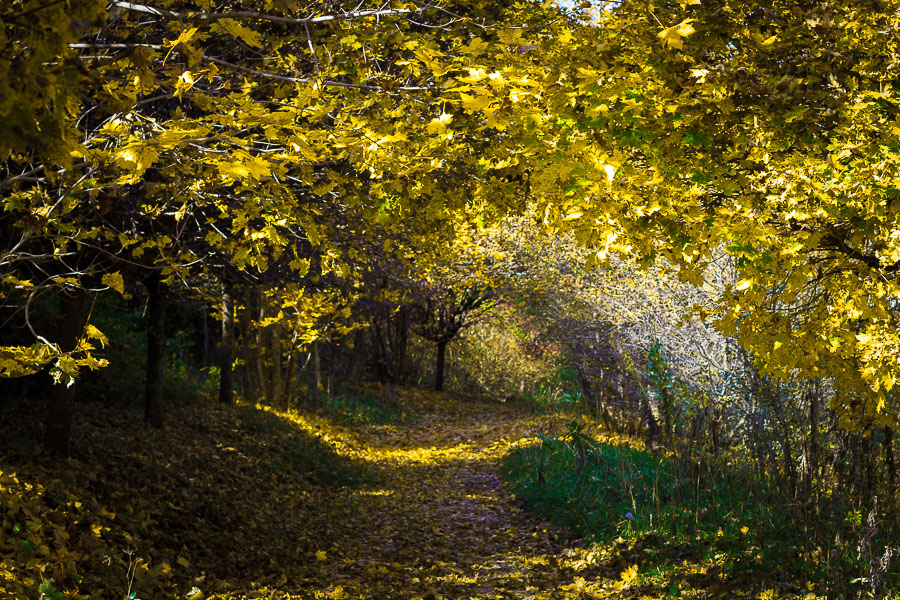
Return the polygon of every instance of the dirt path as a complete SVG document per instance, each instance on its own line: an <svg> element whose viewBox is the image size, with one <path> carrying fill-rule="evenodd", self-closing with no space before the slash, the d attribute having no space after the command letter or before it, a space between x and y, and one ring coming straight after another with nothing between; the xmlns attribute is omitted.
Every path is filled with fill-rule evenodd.
<svg viewBox="0 0 900 600"><path fill-rule="evenodd" d="M572 583L572 577L560 569L556 557L564 550L563 535L519 509L503 490L497 468L501 457L520 439L537 433L538 424L521 407L481 401L447 399L445 406L426 405L424 416L416 422L392 428L370 428L357 435L358 455L379 465L382 475L378 484L353 492L353 501L338 504L330 514L332 536L321 559L320 575L308 583L318 597L403 598L556 598L560 587Z"/></svg>

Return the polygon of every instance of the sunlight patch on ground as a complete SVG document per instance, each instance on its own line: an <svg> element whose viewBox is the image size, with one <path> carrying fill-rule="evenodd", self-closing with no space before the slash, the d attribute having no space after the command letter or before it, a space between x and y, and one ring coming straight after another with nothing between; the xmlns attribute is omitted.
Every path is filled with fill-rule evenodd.
<svg viewBox="0 0 900 600"><path fill-rule="evenodd" d="M374 490L361 490L354 492L355 495L362 496L390 496L394 495L395 491L394 490L380 489Z"/></svg>
<svg viewBox="0 0 900 600"><path fill-rule="evenodd" d="M369 459L379 462L395 462L403 464L428 465L436 465L452 460L478 460L484 454L470 444L459 444L451 447L427 447L396 449L385 449L371 448L365 454Z"/></svg>
<svg viewBox="0 0 900 600"><path fill-rule="evenodd" d="M465 494L463 497L467 499L474 500L495 501L499 498L495 495L475 494Z"/></svg>
<svg viewBox="0 0 900 600"><path fill-rule="evenodd" d="M445 445L392 447L388 446L371 446L360 440L357 433L315 415L301 414L295 411L279 411L264 405L256 405L257 409L277 416L330 444L337 453L352 458L365 460L378 463L388 463L423 466L443 464L452 461L476 461L499 456L516 446L537 440L537 438L526 438L513 441L499 440L485 447L479 447L470 442L460 442ZM382 428L383 433L389 433L393 428Z"/></svg>

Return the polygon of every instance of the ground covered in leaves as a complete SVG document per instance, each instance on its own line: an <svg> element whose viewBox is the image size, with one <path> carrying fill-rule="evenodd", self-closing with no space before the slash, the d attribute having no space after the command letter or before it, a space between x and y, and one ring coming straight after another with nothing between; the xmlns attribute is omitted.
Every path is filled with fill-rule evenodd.
<svg viewBox="0 0 900 600"><path fill-rule="evenodd" d="M573 539L525 511L501 483L498 466L507 452L554 428L553 416L535 416L526 405L407 390L396 392L372 391L369 400L383 398L382 418L342 419L339 410L314 414L280 413L252 406L225 407L201 402L176 410L164 432L145 427L136 411L89 403L80 404L71 459L57 459L38 450L39 414L26 404L6 400L0 432L0 597L60 600L64 598L272 598L660 598L677 588L679 597L776 597L774 590L761 584L731 588L715 574L715 564L675 563L663 570L643 571L641 546L620 539L602 547Z"/></svg>

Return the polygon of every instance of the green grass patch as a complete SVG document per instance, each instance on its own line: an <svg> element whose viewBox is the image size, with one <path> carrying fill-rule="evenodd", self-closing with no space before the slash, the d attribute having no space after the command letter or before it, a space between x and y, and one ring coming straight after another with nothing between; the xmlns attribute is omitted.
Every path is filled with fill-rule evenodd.
<svg viewBox="0 0 900 600"><path fill-rule="evenodd" d="M529 507L568 527L577 534L601 541L650 529L654 520L658 520L663 496L661 490L670 489L674 480L671 464L645 452L598 443L582 433L579 427L573 425L566 435L558 437L544 436L538 444L517 449L505 458L502 469L511 491Z"/></svg>
<svg viewBox="0 0 900 600"><path fill-rule="evenodd" d="M601 443L584 434L574 421L566 434L556 437L545 436L537 443L516 449L505 457L501 468L509 489L529 509L601 546L624 540L642 550L634 559L648 577L660 573L662 568L687 561L712 565L725 577L756 577L761 581L788 580L817 583L828 589L837 578L845 591L850 578L844 574L865 571L868 567L859 560L853 543L846 542L842 555L829 557L811 541L813 529L826 530L830 524L798 509L796 501L779 492L772 484L756 480L741 469L720 465L707 465L647 451ZM852 531L847 538L859 540L860 531ZM852 584L865 584L860 578Z"/></svg>

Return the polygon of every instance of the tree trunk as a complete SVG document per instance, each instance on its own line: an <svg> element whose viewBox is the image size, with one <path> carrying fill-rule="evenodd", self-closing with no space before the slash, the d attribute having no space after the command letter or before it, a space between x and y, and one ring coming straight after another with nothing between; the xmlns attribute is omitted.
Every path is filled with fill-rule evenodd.
<svg viewBox="0 0 900 600"><path fill-rule="evenodd" d="M145 420L154 427L163 428L163 393L165 354L165 324L168 287L161 279L160 272L156 271L149 276L145 282L149 295L147 317L147 354L145 400Z"/></svg>
<svg viewBox="0 0 900 600"><path fill-rule="evenodd" d="M242 358L240 367L242 375L241 379L243 396L244 400L253 403L259 402L261 395L261 386L257 379L258 370L259 352L252 347L253 305L253 299L250 289L244 289L244 310L234 318L240 341L240 351Z"/></svg>
<svg viewBox="0 0 900 600"><path fill-rule="evenodd" d="M233 404L233 361L234 339L234 300L230 289L226 286L223 290L222 303L222 337L219 361L220 371L219 402L223 404Z"/></svg>
<svg viewBox="0 0 900 600"><path fill-rule="evenodd" d="M266 338L270 329L260 326L265 320L267 315L266 306L266 300L261 291L257 290L254 293L257 304L257 309L255 359L257 370L257 379L260 389L261 394L268 406L273 406L273 395L271 387L271 380L266 371L269 361L267 356L269 349Z"/></svg>
<svg viewBox="0 0 900 600"><path fill-rule="evenodd" d="M355 381L359 378L361 369L365 360L365 331L362 329L357 329L354 334L354 338L353 349L347 371L346 370L345 381Z"/></svg>
<svg viewBox="0 0 900 600"><path fill-rule="evenodd" d="M789 479L790 491L792 497L796 498L798 489L797 482L797 478L794 460L792 455L792 451L790 439L790 431L786 421L782 420L781 425L782 433L782 437L781 441L783 457L784 468L786 475Z"/></svg>
<svg viewBox="0 0 900 600"><path fill-rule="evenodd" d="M200 333L201 339L201 343L199 361L201 367L209 367L209 327L207 309L205 305L201 309L201 329Z"/></svg>
<svg viewBox="0 0 900 600"><path fill-rule="evenodd" d="M436 373L435 371L435 391L443 391L444 376L445 370L445 355L448 342L446 341L437 341Z"/></svg>
<svg viewBox="0 0 900 600"><path fill-rule="evenodd" d="M648 447L655 448L659 440L659 424L654 414L648 397L644 396L641 402L642 421L646 423L645 439Z"/></svg>
<svg viewBox="0 0 900 600"><path fill-rule="evenodd" d="M61 383L52 386L45 425L44 438L44 447L51 452L64 455L68 453L76 386ZM60 296L57 342L63 352L70 352L76 347L83 325L84 290L78 289L70 292L64 291Z"/></svg>
<svg viewBox="0 0 900 600"><path fill-rule="evenodd" d="M664 434L665 443L670 449L673 445L672 407L670 394L666 383L660 383L660 406L663 418Z"/></svg>
<svg viewBox="0 0 900 600"><path fill-rule="evenodd" d="M282 393L284 398L283 403L286 411L290 406L290 402L292 395L293 380L296 368L296 358L297 354L296 343L296 338L290 342L290 352L288 356L285 368Z"/></svg>
<svg viewBox="0 0 900 600"><path fill-rule="evenodd" d="M321 377L319 351L319 342L317 340L312 342L310 349L310 376L311 400L314 407L319 407L319 389L321 381Z"/></svg>
<svg viewBox="0 0 900 600"><path fill-rule="evenodd" d="M382 382L387 382L390 377L388 362L389 361L387 347L381 329L381 325L378 320L374 320L368 329L371 340L372 363L378 372L378 376Z"/></svg>
<svg viewBox="0 0 900 600"><path fill-rule="evenodd" d="M391 379L392 383L396 383L403 384L406 377L406 358L408 346L409 314L409 309L404 306L399 308L394 318L395 332L392 356L392 368Z"/></svg>
<svg viewBox="0 0 900 600"><path fill-rule="evenodd" d="M808 451L806 481L806 491L810 500L817 504L818 498L818 467L819 457L818 436L819 388L817 382L812 382L808 394Z"/></svg>
<svg viewBox="0 0 900 600"><path fill-rule="evenodd" d="M269 376L271 381L272 395L272 405L279 410L287 410L287 395L284 390L282 373L281 373L283 357L281 351L282 346L281 339L281 324L277 323L273 323L269 328L269 354L271 357L271 364L269 367Z"/></svg>
<svg viewBox="0 0 900 600"><path fill-rule="evenodd" d="M889 526L896 529L896 505L895 501L896 485L896 468L894 460L893 443L893 432L891 427L885 426L884 431L883 447L884 459L887 472L888 484L887 503L886 508L888 515Z"/></svg>

